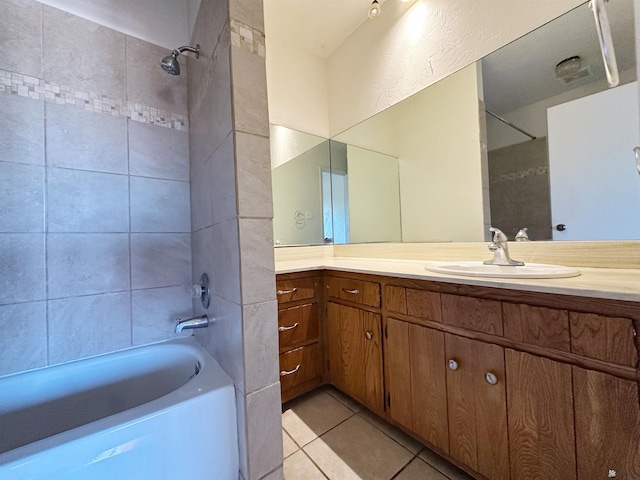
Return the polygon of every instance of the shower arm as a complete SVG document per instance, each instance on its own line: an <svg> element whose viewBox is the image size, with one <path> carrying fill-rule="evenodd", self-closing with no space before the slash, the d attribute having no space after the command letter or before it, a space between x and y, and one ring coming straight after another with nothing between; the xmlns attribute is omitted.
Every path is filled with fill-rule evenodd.
<svg viewBox="0 0 640 480"><path fill-rule="evenodd" d="M198 57L199 59L199 53L200 49L198 44L196 47L188 46L182 46L178 48L175 49L173 53L178 52L178 54L185 52L190 52L195 53L196 60Z"/></svg>

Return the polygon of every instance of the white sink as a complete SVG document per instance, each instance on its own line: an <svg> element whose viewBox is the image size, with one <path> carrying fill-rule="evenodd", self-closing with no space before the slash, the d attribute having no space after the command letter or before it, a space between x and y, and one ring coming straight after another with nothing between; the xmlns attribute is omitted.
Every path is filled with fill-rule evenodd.
<svg viewBox="0 0 640 480"><path fill-rule="evenodd" d="M481 262L470 261L468 262L429 262L425 265L425 269L433 272L457 275L479 277L510 278L535 278L539 279L552 278L560 278L571 277L580 275L580 273L576 268L547 264L528 263L523 266L510 266L486 265Z"/></svg>

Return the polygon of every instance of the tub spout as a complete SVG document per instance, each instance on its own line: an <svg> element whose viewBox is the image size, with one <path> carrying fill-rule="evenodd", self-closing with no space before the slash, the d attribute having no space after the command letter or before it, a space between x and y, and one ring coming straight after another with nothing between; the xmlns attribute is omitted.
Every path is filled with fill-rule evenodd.
<svg viewBox="0 0 640 480"><path fill-rule="evenodd" d="M180 333L184 330L189 329L203 328L209 326L209 320L207 314L183 320L177 317L177 322L175 330L176 333Z"/></svg>

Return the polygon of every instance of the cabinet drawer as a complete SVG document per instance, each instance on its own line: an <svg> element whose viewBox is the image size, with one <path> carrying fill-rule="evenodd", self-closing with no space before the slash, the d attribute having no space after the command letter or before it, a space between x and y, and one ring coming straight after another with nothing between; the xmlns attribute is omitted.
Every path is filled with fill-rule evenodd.
<svg viewBox="0 0 640 480"><path fill-rule="evenodd" d="M318 343L307 346L298 348L285 353L281 354L279 358L280 366L280 375L281 389L283 393L283 399L286 397L285 392L305 383L321 383L322 377L321 370L322 370L320 345Z"/></svg>
<svg viewBox="0 0 640 480"><path fill-rule="evenodd" d="M567 310L559 310L522 304L503 303L504 336L513 340L548 348L570 352L569 315Z"/></svg>
<svg viewBox="0 0 640 480"><path fill-rule="evenodd" d="M284 303L301 300L313 298L316 296L316 288L319 283L319 278L301 278L299 279L284 279L276 281L276 293L278 303Z"/></svg>
<svg viewBox="0 0 640 480"><path fill-rule="evenodd" d="M634 341L634 330L630 319L613 317L607 317L596 314L570 312L569 317L571 333L571 352L604 361L627 366L635 367L638 361L637 352Z"/></svg>
<svg viewBox="0 0 640 480"><path fill-rule="evenodd" d="M459 327L501 336L503 335L502 313L501 302L457 295L443 294L441 296L443 322L452 325Z"/></svg>
<svg viewBox="0 0 640 480"><path fill-rule="evenodd" d="M342 299L373 307L380 307L380 284L378 283L354 279L331 277L327 277L327 294L331 297Z"/></svg>
<svg viewBox="0 0 640 480"><path fill-rule="evenodd" d="M442 322L442 315L440 294L434 292L412 289L406 289L407 307L407 314L413 316L433 321Z"/></svg>
<svg viewBox="0 0 640 480"><path fill-rule="evenodd" d="M279 310L278 315L278 320L279 342L280 352L284 352L302 344L307 343L318 339L319 333L318 304L312 303Z"/></svg>

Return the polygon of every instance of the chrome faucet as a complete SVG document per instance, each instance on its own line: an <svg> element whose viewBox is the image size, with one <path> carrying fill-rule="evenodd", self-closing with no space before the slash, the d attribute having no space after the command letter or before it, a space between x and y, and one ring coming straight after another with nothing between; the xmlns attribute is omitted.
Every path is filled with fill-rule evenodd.
<svg viewBox="0 0 640 480"><path fill-rule="evenodd" d="M175 332L178 333L182 332L183 330L190 329L203 328L209 326L209 320L207 314L183 320L179 318L176 319L177 323L175 328Z"/></svg>
<svg viewBox="0 0 640 480"><path fill-rule="evenodd" d="M508 244L508 238L500 229L493 227L488 228L493 234L493 240L488 246L489 250L493 252L494 256L492 260L488 260L483 262L486 265L515 266L524 266L523 262L512 260L509 256L507 242Z"/></svg>

